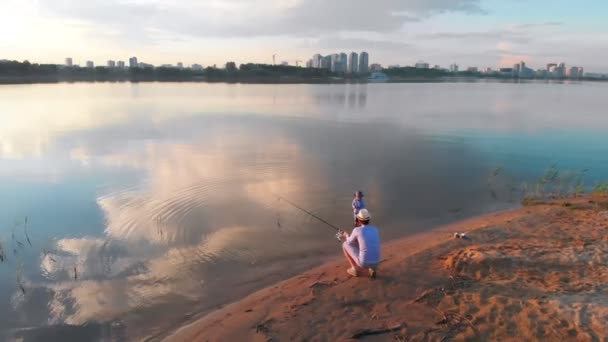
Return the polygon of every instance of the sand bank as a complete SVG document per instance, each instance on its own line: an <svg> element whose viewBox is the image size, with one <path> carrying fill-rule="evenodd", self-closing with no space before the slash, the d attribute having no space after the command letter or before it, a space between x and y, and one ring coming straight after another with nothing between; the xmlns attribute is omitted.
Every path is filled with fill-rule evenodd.
<svg viewBox="0 0 608 342"><path fill-rule="evenodd" d="M351 339L363 330L393 329L388 332L358 337L365 340L394 341L500 340L505 341L540 340L547 341L565 340L595 341L608 339L608 234L608 197L585 197L529 206L512 211L479 217L386 244L383 250L383 260L377 279L353 278L346 274L346 261L339 259L262 290L212 313L180 329L165 340L170 341L263 341L338 340ZM466 231L470 239L455 239L452 233Z"/></svg>

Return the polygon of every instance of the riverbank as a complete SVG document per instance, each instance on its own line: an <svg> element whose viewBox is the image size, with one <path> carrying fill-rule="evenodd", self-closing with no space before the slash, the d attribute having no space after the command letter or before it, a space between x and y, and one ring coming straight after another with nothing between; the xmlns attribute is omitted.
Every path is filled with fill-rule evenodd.
<svg viewBox="0 0 608 342"><path fill-rule="evenodd" d="M39 84L82 83L218 83L241 84L337 84L358 83L362 84L375 83L454 83L477 82L522 83L536 82L545 83L565 83L572 82L577 83L585 81L588 82L606 82L608 79L604 79L586 78L578 80L560 79L526 79L491 77L422 77L394 78L379 80L342 78L338 77L326 78L279 77L263 78L213 78L209 79L204 77L182 78L166 78L162 79L146 78L118 78L114 79L74 78L63 78L54 76L38 77L8 77L0 75L0 85Z"/></svg>
<svg viewBox="0 0 608 342"><path fill-rule="evenodd" d="M382 340L421 340L442 341L454 339L493 340L602 340L608 337L608 325L604 318L608 312L608 271L604 266L608 260L608 196L595 196L533 204L516 210L479 217L387 244L383 250L383 262L377 279L352 278L345 273L346 263L339 259L267 288L203 317L173 333L166 341L291 340L339 340L386 328L395 329L368 338ZM468 239L454 239L453 232L467 232Z"/></svg>

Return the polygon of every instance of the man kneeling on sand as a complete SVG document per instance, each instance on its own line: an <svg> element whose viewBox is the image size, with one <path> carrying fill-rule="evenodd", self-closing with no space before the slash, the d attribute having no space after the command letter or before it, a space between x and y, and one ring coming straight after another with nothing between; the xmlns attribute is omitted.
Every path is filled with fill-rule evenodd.
<svg viewBox="0 0 608 342"><path fill-rule="evenodd" d="M347 271L348 274L356 277L367 268L370 277L375 278L380 258L380 238L378 230L375 226L370 225L371 215L367 209L361 209L356 217L361 226L354 228L350 235L346 232L342 232L346 240L342 245L344 253L351 267Z"/></svg>

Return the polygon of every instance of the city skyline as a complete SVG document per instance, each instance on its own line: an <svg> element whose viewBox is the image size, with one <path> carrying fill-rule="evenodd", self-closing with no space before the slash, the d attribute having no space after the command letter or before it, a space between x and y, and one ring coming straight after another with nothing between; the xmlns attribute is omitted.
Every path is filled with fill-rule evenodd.
<svg viewBox="0 0 608 342"><path fill-rule="evenodd" d="M104 66L108 60L125 60L126 56L144 56L148 63L159 65L172 61L181 61L185 64L220 65L228 61L272 64L272 56L293 65L304 56L311 56L316 52L324 55L337 51L373 51L373 59L369 63L414 65L420 58L444 66L453 64L498 68L511 66L521 61L534 65L541 65L550 61L569 61L573 65L583 65L588 72L608 72L608 47L604 40L608 33L608 24L602 19L608 8L605 1L581 1L575 6L564 0L547 1L543 0L514 6L505 1L488 0L385 1L377 4L360 0L339 0L329 5L314 1L293 0L255 1L225 0L212 2L144 0L133 2L114 0L80 2L73 0L52 3L29 0L5 0L0 5L0 29L11 34L0 36L0 59L29 60L45 63L62 64L67 55L82 66L88 61Z"/></svg>
<svg viewBox="0 0 608 342"><path fill-rule="evenodd" d="M567 66L565 62L556 63L550 62L535 70L523 61L518 62L511 67L502 67L496 68L471 66L461 69L459 65L455 63L450 64L447 68L437 64L431 68L431 64L421 60L412 65L403 65L396 64L385 66L375 63L369 64L369 55L365 50L359 54L353 51L349 53L341 52L323 56L319 53L315 54L304 65L301 60L296 60L296 67L316 69L325 69L338 73L362 76L388 69L407 67L418 69L437 69L445 72L456 73L464 71L472 73L477 73L495 77L535 78L546 79L581 79L585 77L592 79L605 79L608 75L607 73L585 73L584 66ZM128 59L128 68L140 67L190 69L194 71L201 71L205 68L200 64L184 65L181 61L174 64L168 64L154 65L140 61L134 56ZM108 60L103 67L111 69L123 69L127 66L124 61ZM63 65L58 66L63 67L82 67L78 64L73 64L72 57L66 57ZM218 69L228 68L229 63L232 68L238 68L239 64L229 61ZM85 67L91 69L95 67L94 61L87 61ZM289 65L288 61L282 61L276 65L285 66ZM219 68L214 64L212 68Z"/></svg>
<svg viewBox="0 0 608 342"><path fill-rule="evenodd" d="M291 64L287 61L282 61L274 64L276 65L326 69L336 72L349 73L367 73L381 70L371 70L374 68L391 68L408 67L422 69L431 69L431 64L422 60L419 60L411 65L391 64L393 65L383 65L369 62L369 53L363 50L360 55L355 51L348 53L343 52L337 53L332 53L325 56L318 53L315 54L303 64L301 60L295 60L296 64ZM558 63L554 61L545 63L535 70L534 68L529 68L525 61L520 61L511 66L506 66L497 68L473 66L469 65L461 69L460 65L453 63L446 67L435 63L432 68L453 72L463 71L464 70L478 72L494 72L502 70L511 69L515 70L519 73L520 69L524 70L524 75L531 72L536 73L543 71L550 73L555 73L559 77L568 75L574 69L582 75L584 68L583 66L568 66L562 61ZM157 65L143 62L135 56L127 58L128 64L121 60L107 60L105 64L96 64L92 61L88 61L82 66L78 63L74 63L72 57L66 57L63 64L56 64L60 66L74 67L88 67L99 66L111 68L140 67L163 67L186 68L201 70L207 67L224 68L227 63L233 63L229 61L218 66L214 65L205 66L195 62L191 65L186 65L182 62L178 62L174 64L168 63L164 63ZM236 63L237 68L240 64L247 64L253 62L246 62L242 63ZM327 60L325 64L321 61ZM364 56L362 60L360 56Z"/></svg>

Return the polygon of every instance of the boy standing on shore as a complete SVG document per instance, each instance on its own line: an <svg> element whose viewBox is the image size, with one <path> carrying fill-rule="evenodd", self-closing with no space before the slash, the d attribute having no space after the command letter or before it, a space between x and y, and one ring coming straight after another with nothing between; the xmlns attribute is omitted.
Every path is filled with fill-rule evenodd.
<svg viewBox="0 0 608 342"><path fill-rule="evenodd" d="M361 190L354 193L354 197L355 196L352 202L353 213L354 221L354 226L356 227L358 226L357 215L360 211L361 209L365 209L365 204L363 200L364 195Z"/></svg>

